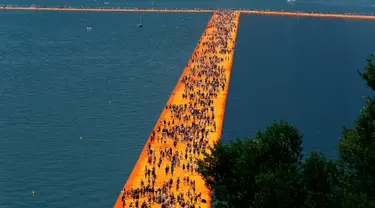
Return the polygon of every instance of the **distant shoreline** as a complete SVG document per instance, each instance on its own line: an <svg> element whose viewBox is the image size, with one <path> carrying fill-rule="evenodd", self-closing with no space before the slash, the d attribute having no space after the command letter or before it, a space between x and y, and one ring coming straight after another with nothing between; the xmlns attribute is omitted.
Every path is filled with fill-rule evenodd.
<svg viewBox="0 0 375 208"><path fill-rule="evenodd" d="M219 10L224 10L222 9L202 9L196 8L190 9L186 9L154 8L125 8L115 7L111 8L99 7L95 8L91 7L67 7L35 6L26 7L9 5L0 5L0 10L18 10L39 11L37 10L46 11L82 11L105 12L172 12L201 13L210 13ZM227 10L231 10L246 14L272 15L285 16L295 16L314 17L335 18L358 19L375 19L375 15L369 15L350 13L330 13L308 12L291 11L273 10L245 10L225 9Z"/></svg>

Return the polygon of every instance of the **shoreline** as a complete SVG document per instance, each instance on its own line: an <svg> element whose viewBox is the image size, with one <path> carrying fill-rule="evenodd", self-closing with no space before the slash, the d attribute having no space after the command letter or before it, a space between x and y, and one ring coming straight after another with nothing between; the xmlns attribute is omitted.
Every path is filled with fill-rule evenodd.
<svg viewBox="0 0 375 208"><path fill-rule="evenodd" d="M80 7L82 8L64 7L50 7L42 6L44 7L36 6L31 7L13 6L7 6L1 5L0 10L26 11L76 11L99 12L168 12L175 13L173 12L192 13L211 13L222 9L177 9L157 8L153 9L147 8L121 8L117 7L109 8L104 7L94 8L86 7L88 8ZM285 16L295 16L312 17L335 18L358 19L375 19L375 15L358 14L350 13L328 13L310 12L288 11L266 10L241 10L227 9L229 10L241 13L248 14L270 15Z"/></svg>

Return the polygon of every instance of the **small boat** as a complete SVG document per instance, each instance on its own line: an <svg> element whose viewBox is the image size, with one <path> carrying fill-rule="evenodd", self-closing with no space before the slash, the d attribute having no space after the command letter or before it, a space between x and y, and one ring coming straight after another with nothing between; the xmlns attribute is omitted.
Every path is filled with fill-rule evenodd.
<svg viewBox="0 0 375 208"><path fill-rule="evenodd" d="M142 17L140 17L140 22L137 27L142 28L143 26L142 21Z"/></svg>
<svg viewBox="0 0 375 208"><path fill-rule="evenodd" d="M92 27L87 27L87 31L91 31Z"/></svg>

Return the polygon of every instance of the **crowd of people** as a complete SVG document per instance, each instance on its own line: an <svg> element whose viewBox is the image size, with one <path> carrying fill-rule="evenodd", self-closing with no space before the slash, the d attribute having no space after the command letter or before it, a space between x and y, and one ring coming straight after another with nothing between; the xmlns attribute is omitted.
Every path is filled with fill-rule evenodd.
<svg viewBox="0 0 375 208"><path fill-rule="evenodd" d="M208 201L209 194L197 189L196 180L202 180L196 172L198 159L202 152L209 144L211 140L216 138L209 138L216 132L218 119L214 103L227 84L228 78L226 74L225 62L231 61L231 55L234 49L234 39L233 35L237 28L235 12L221 10L215 12L187 66L184 73L179 81L181 88L171 96L181 96L176 103L171 103L165 106L165 113L158 122L155 130L151 133L147 148L147 163L144 168L143 180L132 183L132 188L124 189L121 192L122 207L139 208L159 207L166 208L185 207L189 208L200 207Z"/></svg>

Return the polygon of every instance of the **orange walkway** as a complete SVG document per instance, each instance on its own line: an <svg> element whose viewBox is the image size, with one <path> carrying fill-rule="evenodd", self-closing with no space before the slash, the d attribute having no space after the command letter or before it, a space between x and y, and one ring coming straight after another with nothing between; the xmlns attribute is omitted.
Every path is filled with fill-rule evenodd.
<svg viewBox="0 0 375 208"><path fill-rule="evenodd" d="M210 140L208 145L211 145L220 138L224 116L225 107L228 88L231 69L234 51L234 48L238 26L239 18L240 14L236 12L235 15L235 29L231 32L231 36L234 42L228 41L228 48L233 49L233 50L225 55L217 54L217 56L225 60L218 65L225 67L225 72L227 80L224 90L219 93L217 97L213 99L215 110L216 131L208 133ZM160 187L164 181L168 180L172 177L174 182L179 176L181 185L179 191L184 190L186 192L190 186L184 185L183 180L184 175L189 174L190 179L196 181L196 191L197 193L201 192L201 198L207 200L207 203L198 202L195 207L210 208L211 193L205 186L204 182L200 176L196 173L185 172L180 168L176 168L174 172L174 176L168 175L165 174L164 168L167 163L163 162L161 168L157 169L157 177L155 187ZM134 188L139 187L142 179L145 180L145 184L147 184L147 180L144 176L144 171L147 164L147 154L148 144L152 140L149 138L135 166L124 187L127 190ZM182 99L182 95L184 92L184 85L179 81L168 101L167 106L171 104L188 104L188 99ZM217 14L214 14L204 32L196 48L193 53L200 53L205 46L201 43L207 42L205 34L208 34L217 29L211 26ZM159 158L159 149L171 146L173 147L172 140L168 139L167 144L163 145L161 142L153 141L152 146L156 151ZM197 62L193 62L191 57L181 76L188 74L191 67L197 66ZM158 121L162 120L167 120L171 118L170 111L165 108L164 109ZM122 208L122 194L120 194L114 206L116 208ZM185 152L186 144L180 142L175 149L176 150ZM130 202L134 203L134 199L126 199L126 207L129 207ZM140 197L139 201L141 206L143 201L147 201L147 197ZM151 207L160 207L160 204L154 203ZM159 121L153 130L156 132L159 125ZM175 191L175 181L171 190ZM183 158L182 163L187 162ZM180 208L180 205L175 206Z"/></svg>
<svg viewBox="0 0 375 208"><path fill-rule="evenodd" d="M203 13L207 13L212 12L215 10L201 9L150 9L135 9L115 8L70 8L40 7L0 7L0 9L7 10L27 10L31 11L32 10L53 11L81 11L102 12L179 12L194 13L198 12Z"/></svg>
<svg viewBox="0 0 375 208"><path fill-rule="evenodd" d="M317 13L297 12L291 12L265 11L245 10L240 10L241 13L255 14L268 15L290 16L296 16L315 17L341 18L358 19L374 19L375 21L375 16L371 15L367 15L347 14L341 14Z"/></svg>
<svg viewBox="0 0 375 208"><path fill-rule="evenodd" d="M216 10L208 9L148 9L116 8L62 8L40 7L27 7L16 6L12 7L0 7L0 10L34 10L57 11L84 11L107 12L176 12L197 13L202 13L213 12ZM255 10L235 10L238 12L252 14L272 15L291 16L298 16L321 17L342 18L357 19L375 19L375 15L346 14L341 14L319 13L297 12L277 11Z"/></svg>

